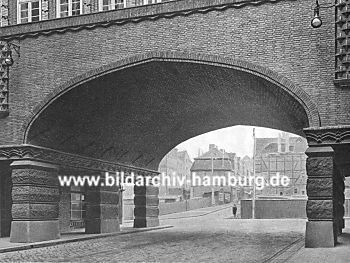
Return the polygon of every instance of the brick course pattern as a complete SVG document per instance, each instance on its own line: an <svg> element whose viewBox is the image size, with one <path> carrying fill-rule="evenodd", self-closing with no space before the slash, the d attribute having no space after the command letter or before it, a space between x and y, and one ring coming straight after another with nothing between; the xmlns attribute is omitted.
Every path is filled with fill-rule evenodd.
<svg viewBox="0 0 350 263"><path fill-rule="evenodd" d="M12 41L21 46L21 57L14 55L15 63L10 70L10 116L0 120L0 145L24 143L26 127L44 104L53 100L59 95L73 86L90 76L88 73L95 72L131 58L141 57L161 51L168 54L196 54L196 60L202 55L208 56L244 61L259 68L265 68L265 73L274 72L279 82L286 80L296 88L287 90L308 112L309 126L329 126L349 124L350 110L350 90L335 87L333 82L334 74L334 9L329 9L327 13L322 13L323 26L315 31L310 25L313 3L309 1L249 1L239 5L235 0L199 1L184 0L156 5L93 14L11 27L0 28L0 34L4 37L12 37ZM121 22L113 25L107 24L110 19ZM42 27L46 34L37 34ZM282 101L283 96L275 95Z"/></svg>

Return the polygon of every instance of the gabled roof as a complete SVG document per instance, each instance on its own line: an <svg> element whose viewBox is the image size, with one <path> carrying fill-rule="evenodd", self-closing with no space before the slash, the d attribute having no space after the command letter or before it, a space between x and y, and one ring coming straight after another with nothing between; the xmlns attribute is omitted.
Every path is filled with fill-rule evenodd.
<svg viewBox="0 0 350 263"><path fill-rule="evenodd" d="M225 152L215 147L215 148L210 149L209 151L201 155L201 156L195 159L208 158L212 158L213 156L213 158L217 157L222 158L230 158L230 156Z"/></svg>
<svg viewBox="0 0 350 263"><path fill-rule="evenodd" d="M194 158L194 161L191 168L191 172L198 171L211 171L212 169L218 171L218 170L223 171L233 171L233 166L232 161L236 154L234 153L228 153L223 150L219 149L218 148L218 147L213 144L212 144L210 145L209 146L209 151L196 158Z"/></svg>
<svg viewBox="0 0 350 263"><path fill-rule="evenodd" d="M188 153L186 150L182 150L184 151L179 151L177 154L177 156L183 160L187 159L188 161L192 163L192 162Z"/></svg>
<svg viewBox="0 0 350 263"><path fill-rule="evenodd" d="M191 168L191 172L198 171L211 171L212 169L218 171L218 170L225 171L233 171L231 160L227 159L227 158L222 159L214 158L216 159L206 158L195 158Z"/></svg>

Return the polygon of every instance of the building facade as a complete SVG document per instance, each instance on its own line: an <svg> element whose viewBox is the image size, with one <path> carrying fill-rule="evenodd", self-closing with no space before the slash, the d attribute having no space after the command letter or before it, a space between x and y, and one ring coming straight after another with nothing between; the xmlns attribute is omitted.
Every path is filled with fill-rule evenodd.
<svg viewBox="0 0 350 263"><path fill-rule="evenodd" d="M182 0L159 4L73 16L73 1L68 1L68 9L60 9L70 16L57 19L56 2L48 1L48 10L41 21L17 24L17 0L1 2L1 17L9 26L0 27L1 46L0 87L0 171L3 179L15 185L11 191L6 191L1 211L10 209L13 213L2 213L3 229L10 229L14 242L24 236L28 238L52 239L59 237L57 205L60 199L56 180L45 182L52 190L47 192L41 181L43 173L54 178L58 173L69 174L83 168L93 173L126 169L145 174L156 174L160 160L176 145L194 136L213 130L238 124L273 128L304 136L307 140L308 191L306 237L306 247L334 246L344 226L344 177L349 176L350 128L350 77L348 39L350 21L347 20L350 3L342 1L322 14L323 26L316 30L309 25L315 5L314 1L275 1L271 0L241 1L232 0L204 1ZM157 190L138 189L135 193L135 226L158 225ZM90 208L110 206L106 200L95 201L87 194L88 229L103 224L116 225L115 214L108 214L113 209L100 209L100 214L90 214ZM39 221L48 229L52 229L50 236L27 226L37 225ZM32 19L37 20L41 13L35 4L30 7ZM17 177L25 178L30 173L36 181L24 182ZM90 9L99 4L91 1ZM21 16L27 21L26 10ZM33 195L21 195L29 190ZM325 236L322 240L314 237Z"/></svg>
<svg viewBox="0 0 350 263"><path fill-rule="evenodd" d="M187 151L179 151L176 147L169 152L169 153L164 156L159 165L159 169L158 170L161 174L170 178L170 184L165 186L161 185L159 189L159 195L163 197L168 196L172 196L176 197L180 196L183 198L187 197L186 193L190 191L190 186L188 183L191 177L190 171L191 165L192 167L192 162L189 155ZM185 178L184 185L181 184L180 178Z"/></svg>
<svg viewBox="0 0 350 263"><path fill-rule="evenodd" d="M257 176L263 176L265 179L265 183L271 182L271 177L279 175L280 177L287 176L290 180L288 187L280 186L267 186L262 189L263 190L257 191L257 195L264 196L283 196L306 197L306 185L307 181L306 166L306 156L305 152L307 148L307 141L301 137L292 137L287 133L282 133L276 138L256 138L256 157L255 168Z"/></svg>
<svg viewBox="0 0 350 263"><path fill-rule="evenodd" d="M0 26L6 26L29 23L72 16L83 15L98 12L135 7L139 6L171 1L173 0L0 0L0 15L1 19Z"/></svg>
<svg viewBox="0 0 350 263"><path fill-rule="evenodd" d="M201 185L192 181L192 197L207 197L213 195L218 199L220 193L220 201L229 202L237 199L244 195L244 187L234 186L228 186L229 174L236 176L240 176L249 175L251 172L251 160L247 155L243 158L238 157L235 153L226 152L224 149L220 149L214 144L210 144L208 151L194 159L191 169L191 173L196 175L196 177L201 178ZM223 177L226 181L226 185L221 185L217 181L214 186L205 186L205 177L210 178L214 176L218 178ZM222 198L222 194L224 194L224 198Z"/></svg>

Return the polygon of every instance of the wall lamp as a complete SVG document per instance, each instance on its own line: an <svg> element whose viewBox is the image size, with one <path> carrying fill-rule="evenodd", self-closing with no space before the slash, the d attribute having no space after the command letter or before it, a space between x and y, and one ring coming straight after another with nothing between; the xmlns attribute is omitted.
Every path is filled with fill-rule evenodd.
<svg viewBox="0 0 350 263"><path fill-rule="evenodd" d="M317 28L321 27L322 23L322 21L320 15L320 9L323 9L335 7L335 5L328 5L330 6L324 5L320 5L318 0L316 0L316 5L314 9L314 16L312 20L311 21L311 25L313 28Z"/></svg>
<svg viewBox="0 0 350 263"><path fill-rule="evenodd" d="M12 50L14 50L17 54L19 58L20 56L20 46L17 45L13 43L9 42L10 43L7 43L8 50L7 51L7 55L5 59L4 58L4 63L8 66L12 66L14 62L12 55Z"/></svg>

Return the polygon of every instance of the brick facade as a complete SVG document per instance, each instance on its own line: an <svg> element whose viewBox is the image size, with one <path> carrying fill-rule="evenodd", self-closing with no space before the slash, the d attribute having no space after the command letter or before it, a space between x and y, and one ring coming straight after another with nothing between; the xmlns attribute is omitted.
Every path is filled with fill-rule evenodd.
<svg viewBox="0 0 350 263"><path fill-rule="evenodd" d="M62 34L52 33L34 38L29 37L20 40L21 50L21 58L15 57L15 64L11 69L11 113L9 117L1 120L1 144L14 144L23 142L24 134L23 123L27 124L39 107L57 95L53 90L68 88L77 83L71 82L79 76L83 79L87 74L122 60L156 50L214 55L224 58L234 58L246 61L278 74L276 81L283 77L293 83L299 89L291 91L297 99L303 91L315 106L315 111L319 112L322 126L329 125L347 124L349 115L349 90L336 88L333 84L332 76L334 64L328 61L334 61L334 34L332 10L324 16L324 26L317 30L310 28L309 23L311 3L299 1L282 1L273 4L269 3L258 7L249 5L241 8L229 8L223 11L213 11L204 15L197 13L185 16L181 14L182 10L187 10L193 5L205 5L194 1L184 1L181 6L170 3L163 4L156 7L152 6L94 14L90 16L73 17L24 25L13 28L9 27L0 29L1 35L9 36L22 31L27 32L37 28L52 28L73 25L85 24L89 21L101 21L109 16L117 19L138 18L140 23L131 23L126 20L125 24L102 27L90 30L82 29ZM172 18L140 21L147 15L160 13L166 11L175 13ZM215 3L227 3L235 1L215 1Z"/></svg>
<svg viewBox="0 0 350 263"><path fill-rule="evenodd" d="M2 23L11 25L0 28L0 40L20 46L20 56L12 51L15 64L9 68L9 115L3 114L0 120L0 145L17 145L20 149L0 150L0 154L7 162L12 155L22 154L20 159L28 158L24 142L59 150L42 158L65 163L71 161L62 152L81 155L72 165L87 165L81 160L89 156L88 164L111 165L95 159L101 159L155 169L164 155L177 144L196 135L216 129L239 124L269 127L300 134L308 127L314 127L305 131L311 149L309 165L313 163L315 156L326 154L322 146L333 146L326 153L332 157L332 167L339 167L331 172L324 170L310 176L331 178L336 190L319 199L314 198L306 205L310 223L307 227L307 244L311 246L334 245L338 233L344 227L342 204L343 176L348 175L349 127L338 127L350 124L350 90L346 87L337 87L334 83L335 53L335 8L322 13L323 26L317 30L310 27L313 1L291 0L267 0L247 1L225 0L186 0L106 12L93 12L97 3L91 2L91 14L52 20L56 13L54 1L49 0L46 21L16 25L16 1L8 1L8 17ZM35 183L26 188L20 181L12 193L16 206L12 206L13 214L12 240L26 241L59 238L58 207L57 195L48 215L43 213L43 207L26 195L28 191L41 196ZM135 189L135 227L158 226L158 190L151 188ZM99 222L99 226L90 232L115 231L109 224L116 216L102 213L106 203L102 201L92 206L90 222ZM314 243L319 230L324 235L326 243ZM27 203L37 207L37 213L32 216L31 209L23 210ZM34 231L24 236L20 230L23 226ZM36 167L33 178L40 179L41 168ZM46 195L43 200L48 206L52 196ZM43 226L51 230L44 233L36 230ZM19 167L13 166L13 182ZM313 193L311 180L307 191ZM25 173L31 173L31 168L25 167ZM56 185L49 185L57 191ZM6 167L0 171L7 173ZM328 184L324 182L325 192Z"/></svg>
<svg viewBox="0 0 350 263"><path fill-rule="evenodd" d="M19 24L17 17L18 3L24 2L28 2L28 0L1 0L0 3L2 10L1 9L2 20L0 26L9 26ZM39 0L41 4L41 21L48 20L59 18L57 16L57 2L60 0ZM101 12L101 0L82 0L82 7L81 14L83 15L92 13ZM135 7L135 0L126 0L126 8ZM158 0L157 3L165 2L169 2L169 0ZM145 0L143 5L148 5L148 1Z"/></svg>

